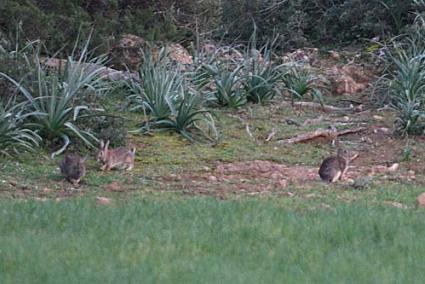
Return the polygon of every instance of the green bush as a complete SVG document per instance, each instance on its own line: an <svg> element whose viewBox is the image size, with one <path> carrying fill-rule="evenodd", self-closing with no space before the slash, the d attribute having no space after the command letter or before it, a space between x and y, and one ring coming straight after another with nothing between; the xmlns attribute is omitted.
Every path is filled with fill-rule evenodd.
<svg viewBox="0 0 425 284"><path fill-rule="evenodd" d="M253 30L253 22L258 26L259 44L266 42L276 34L280 34L278 44L282 47L297 47L312 44L322 44L349 43L353 41L385 34L397 34L412 20L409 15L413 8L411 1L388 0L293 0L285 1L263 0L183 1L166 0L162 1L103 0L92 1L70 0L3 0L0 6L0 30L13 34L17 25L21 22L24 35L30 39L40 39L45 42L49 50L59 50L64 44L68 44L64 51L69 51L72 47L72 40L78 35L80 28L86 35L93 26L96 32L92 42L93 46L103 45L102 53L106 50L109 40L123 33L131 33L150 40L164 40L179 41L185 39L193 40L195 35L224 39L230 42L238 41L244 43L248 42Z"/></svg>
<svg viewBox="0 0 425 284"><path fill-rule="evenodd" d="M351 42L363 38L371 38L377 35L388 34L398 34L403 27L409 22L409 12L412 8L410 1L390 0L386 1L374 0L305 0L273 1L247 0L227 0L222 2L224 6L221 25L225 30L229 39L239 38L243 40L248 40L252 32L253 21L258 27L259 41L266 41L274 35L280 34L280 46L296 47L311 44L323 43L328 44ZM219 34L223 33L224 29L220 29Z"/></svg>
<svg viewBox="0 0 425 284"><path fill-rule="evenodd" d="M32 131L24 121L27 116L31 114L25 112L25 103L16 103L15 100L11 99L4 105L0 100L0 155L6 155L8 156L19 153L23 151L32 151L36 145L37 147L41 139L34 131Z"/></svg>
<svg viewBox="0 0 425 284"><path fill-rule="evenodd" d="M182 36L168 16L164 15L159 16L156 12L157 5L146 1L131 1L113 0L95 1L65 0L2 0L0 7L0 30L8 34L14 35L17 27L21 25L23 36L20 40L31 39L29 40L40 39L46 44L48 50L55 51L61 49L67 54L72 50L74 40L80 34L87 35L93 27L95 32L91 42L92 47L102 46L98 53L106 52L108 39L113 38L122 33L131 33L152 40L180 40Z"/></svg>

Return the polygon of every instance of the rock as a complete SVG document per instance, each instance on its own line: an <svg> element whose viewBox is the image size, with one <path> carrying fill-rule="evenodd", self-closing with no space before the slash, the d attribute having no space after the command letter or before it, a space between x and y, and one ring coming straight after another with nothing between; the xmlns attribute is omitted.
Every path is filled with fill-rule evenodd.
<svg viewBox="0 0 425 284"><path fill-rule="evenodd" d="M344 66L335 66L327 71L327 76L329 77L335 91L337 95L347 94L351 95L360 93L366 89L370 81L370 76L367 75L365 71L361 66L355 65L346 65Z"/></svg>
<svg viewBox="0 0 425 284"><path fill-rule="evenodd" d="M421 194L417 197L417 202L418 206L423 207L425 208L425 192Z"/></svg>
<svg viewBox="0 0 425 284"><path fill-rule="evenodd" d="M131 71L135 72L139 69L143 56L144 50L146 46L146 41L142 38L135 35L129 34L124 34L119 41L109 52L108 56L111 63L114 69L121 70L127 70L127 68Z"/></svg>
<svg viewBox="0 0 425 284"><path fill-rule="evenodd" d="M42 189L42 193L47 194L51 192L52 190L49 188L46 187Z"/></svg>
<svg viewBox="0 0 425 284"><path fill-rule="evenodd" d="M373 119L377 121L382 121L385 119L381 116L375 115L373 115Z"/></svg>
<svg viewBox="0 0 425 284"><path fill-rule="evenodd" d="M108 191L121 191L121 185L116 181L112 181L112 182L104 187L105 190Z"/></svg>
<svg viewBox="0 0 425 284"><path fill-rule="evenodd" d="M390 172L394 172L398 170L399 166L399 163L394 163L394 164L389 167L388 166L388 171Z"/></svg>
<svg viewBox="0 0 425 284"><path fill-rule="evenodd" d="M188 65L193 64L193 59L192 57L186 49L181 45L176 43L173 43L168 46L169 52L169 58L173 61L177 62L184 65Z"/></svg>
<svg viewBox="0 0 425 284"><path fill-rule="evenodd" d="M366 177L361 177L354 180L353 181L350 185L353 188L359 190L361 190L369 188L372 181L372 178L369 176L364 176Z"/></svg>
<svg viewBox="0 0 425 284"><path fill-rule="evenodd" d="M209 176L208 179L210 181L217 181L217 177L213 176Z"/></svg>
<svg viewBox="0 0 425 284"><path fill-rule="evenodd" d="M389 201L384 201L384 204L392 206L396 208L403 209L407 209L409 208L405 205L399 202Z"/></svg>
<svg viewBox="0 0 425 284"><path fill-rule="evenodd" d="M278 181L279 186L285 188L288 186L288 181L286 179L282 179Z"/></svg>
<svg viewBox="0 0 425 284"><path fill-rule="evenodd" d="M111 200L109 198L103 197L96 197L96 203L99 205L109 205L111 204Z"/></svg>
<svg viewBox="0 0 425 284"><path fill-rule="evenodd" d="M137 81L140 80L138 73L134 73L126 71L122 71L107 67L98 64L92 63L82 63L81 65L85 73L89 73L94 71L98 69L101 78L112 81L128 80L132 79ZM41 62L47 68L52 71L63 71L63 70L67 63L67 60L63 59L55 58L43 58Z"/></svg>
<svg viewBox="0 0 425 284"><path fill-rule="evenodd" d="M390 133L390 129L385 127L379 127L381 128L377 128L372 131L376 134L388 134Z"/></svg>
<svg viewBox="0 0 425 284"><path fill-rule="evenodd" d="M341 57L339 53L337 51L331 50L329 53L331 58L333 58L333 59L338 61L339 59L340 61Z"/></svg>
<svg viewBox="0 0 425 284"><path fill-rule="evenodd" d="M289 53L287 53L284 57L283 55L283 60L286 62L295 61L306 64L313 65L318 62L318 56L319 50L316 48L305 48L301 49L298 49L293 52Z"/></svg>

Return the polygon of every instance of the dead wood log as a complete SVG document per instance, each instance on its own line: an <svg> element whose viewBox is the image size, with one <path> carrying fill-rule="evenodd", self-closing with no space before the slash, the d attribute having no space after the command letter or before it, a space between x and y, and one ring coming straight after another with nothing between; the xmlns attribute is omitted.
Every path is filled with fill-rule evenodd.
<svg viewBox="0 0 425 284"><path fill-rule="evenodd" d="M319 103L309 102L294 102L294 107L299 109L304 108L309 108L319 110L321 110L325 112L345 112L350 111L348 112L355 111L356 111L357 108L351 107L345 108L341 108L328 105L324 105Z"/></svg>
<svg viewBox="0 0 425 284"><path fill-rule="evenodd" d="M291 138L277 141L278 144L293 144L305 142L318 138L324 138L329 140L333 140L340 136L362 132L363 131L367 129L364 127L357 127L359 128L348 129L337 131L330 129L324 129L320 128L312 132L304 133Z"/></svg>

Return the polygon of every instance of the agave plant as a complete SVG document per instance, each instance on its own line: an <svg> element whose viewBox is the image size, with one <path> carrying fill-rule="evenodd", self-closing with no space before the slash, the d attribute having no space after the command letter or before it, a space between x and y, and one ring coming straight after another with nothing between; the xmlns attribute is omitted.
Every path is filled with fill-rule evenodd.
<svg viewBox="0 0 425 284"><path fill-rule="evenodd" d="M279 92L279 86L278 82L282 77L283 66L278 66L273 63L270 58L270 50L266 47L261 51L256 54L252 54L244 60L244 74L243 83L247 96L247 100L254 103L265 103L273 99Z"/></svg>
<svg viewBox="0 0 425 284"><path fill-rule="evenodd" d="M274 41L268 42L258 50L256 49L257 43L257 36L256 38L257 28L254 22L254 30L249 41L244 60L243 84L248 101L255 103L259 103L263 104L273 99L279 92L279 81L284 74L284 70L285 65L276 65L272 60L272 52L274 44Z"/></svg>
<svg viewBox="0 0 425 284"><path fill-rule="evenodd" d="M25 108L25 103L16 103L11 99L5 104L0 101L0 154L10 156L14 154L18 154L23 151L32 151L39 143L41 139L37 134L25 125L24 120L29 114L24 112Z"/></svg>
<svg viewBox="0 0 425 284"><path fill-rule="evenodd" d="M241 88L240 77L239 73L243 66L241 65L237 66L234 70L229 70L227 66L217 65L215 63L211 65L204 65L204 70L209 73L209 75L212 79L212 94L214 98L215 103L220 106L227 106L233 108L238 108L246 103L246 97Z"/></svg>
<svg viewBox="0 0 425 284"><path fill-rule="evenodd" d="M36 86L31 86L27 87L19 83L12 78L3 73L0 74L13 83L25 98L32 114L27 119L31 122L27 124L42 137L47 142L51 142L62 141L60 145L60 149L52 153L52 157L64 151L70 143L73 137L81 139L88 146L94 147L92 143L98 140L88 131L79 129L76 125L77 120L82 116L82 112L93 113L91 108L87 105L79 104L84 98L88 91L99 93L105 89L102 77L103 67L96 65L97 67L84 61L84 56L77 61L69 57L62 76L50 75L44 71L38 57L37 56L35 65L37 77Z"/></svg>
<svg viewBox="0 0 425 284"><path fill-rule="evenodd" d="M180 91L182 87L182 77L178 70L170 70L167 65L160 62L155 63L150 55L146 55L139 72L141 82L132 81L129 86L132 93L128 98L131 106L130 110L135 111L142 111L146 113L154 120L158 120L166 118L175 113L175 105L180 99Z"/></svg>
<svg viewBox="0 0 425 284"><path fill-rule="evenodd" d="M295 67L283 77L284 85L285 83L285 88L291 95L291 101L293 105L295 99L300 100L304 99L305 96L309 94L313 97L313 99L317 100L322 104L322 98L320 90L317 87L316 83L318 79L317 77L310 73L307 69L303 69Z"/></svg>
<svg viewBox="0 0 425 284"><path fill-rule="evenodd" d="M425 112L424 108L425 104L425 53L412 53L400 48L396 48L395 53L389 56L393 69L389 83L389 92L391 100L391 106L396 111L397 115L395 124L397 133L403 136L410 134L417 134L422 133L425 128Z"/></svg>
<svg viewBox="0 0 425 284"><path fill-rule="evenodd" d="M203 129L198 124L198 122L203 122L211 130L216 134L217 134L213 117L210 112L202 107L202 100L199 95L187 92L182 100L177 106L175 115L159 120L152 122L150 128L157 130L169 130L177 132L190 141L195 141L199 134L211 140L217 139L216 137L212 137ZM143 128L138 131L143 131Z"/></svg>

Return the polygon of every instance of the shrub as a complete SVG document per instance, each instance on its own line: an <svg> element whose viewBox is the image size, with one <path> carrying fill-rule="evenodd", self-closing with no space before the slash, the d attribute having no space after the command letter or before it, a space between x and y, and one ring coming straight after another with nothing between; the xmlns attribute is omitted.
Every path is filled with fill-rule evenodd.
<svg viewBox="0 0 425 284"><path fill-rule="evenodd" d="M285 89L290 93L292 104L296 100L300 100L304 99L306 95L311 95L314 100L318 100L322 104L322 98L321 93L318 87L318 78L314 75L308 70L303 68L294 67L285 75L283 80L285 85Z"/></svg>
<svg viewBox="0 0 425 284"><path fill-rule="evenodd" d="M93 109L89 106L84 104L84 99L88 92L92 92L99 93L106 89L104 82L101 78L103 68L99 63L98 59L88 60L87 55L87 43L82 54L76 61L72 56L68 57L63 73L58 75L45 73L37 53L33 68L37 78L35 84L25 82L19 83L6 74L0 73L4 77L14 84L19 91L24 97L32 114L27 118L30 122L28 125L42 137L45 142L49 142L51 147L57 150L52 153L52 157L64 151L71 142L72 138L77 138L83 141L88 146L94 147L92 143L98 140L88 131L79 129L76 124L81 117L83 117L83 112L93 114ZM59 145L60 149L55 148Z"/></svg>
<svg viewBox="0 0 425 284"><path fill-rule="evenodd" d="M416 28L406 35L397 37L393 40L392 45L387 55L388 65L387 73L381 77L381 81L387 82L383 89L387 91L387 95L383 92L390 100L390 105L396 111L395 130L396 134L403 136L412 135L423 134L425 129L425 46L424 42L425 38L425 22L422 15L419 13L414 24ZM424 1L415 1L420 7L425 8Z"/></svg>
<svg viewBox="0 0 425 284"><path fill-rule="evenodd" d="M49 50L58 50L62 49L65 54L69 54L73 47L73 41L79 34L88 35L93 27L96 31L91 42L92 47L103 47L97 51L101 53L106 52L108 47L105 43L105 39L113 37L123 33L130 33L141 36L151 40L180 40L184 33L177 29L171 17L164 13L156 13L163 10L159 3L152 1L137 1L115 0L96 1L62 0L55 1L49 0L2 0L0 7L0 30L14 34L18 24L21 23L24 36L31 40L39 39L43 41ZM23 42L26 38L19 38Z"/></svg>
<svg viewBox="0 0 425 284"><path fill-rule="evenodd" d="M392 77L389 82L389 89L391 100L391 106L397 112L397 117L395 122L396 132L403 136L410 134L421 134L425 128L424 120L425 116L424 106L425 100L425 54L413 55L408 53L402 49L396 49L395 55L391 55L390 58L395 68L392 72Z"/></svg>
<svg viewBox="0 0 425 284"><path fill-rule="evenodd" d="M25 103L17 103L12 98L4 105L0 100L0 154L6 155L8 156L19 153L23 151L31 151L40 143L41 138L24 123L25 118L29 115L32 115L25 112Z"/></svg>
<svg viewBox="0 0 425 284"><path fill-rule="evenodd" d="M132 81L129 86L132 93L128 98L130 105L130 110L142 112L146 115L147 121L142 122L139 128L132 132L141 133L145 133L152 130L156 131L171 130L177 132L190 141L194 141L196 134L193 134L194 131L205 137L210 138L207 132L202 129L197 123L201 121L205 123L208 129L215 131L214 120L209 111L203 108L203 101L200 96L194 93L186 86L183 74L166 60L165 49L159 52L158 58L154 58L150 52L146 53L139 73L141 78L140 82Z"/></svg>
<svg viewBox="0 0 425 284"><path fill-rule="evenodd" d="M271 57L273 43L268 43L259 50L256 50L256 27L255 29L245 54L243 74L243 86L246 93L247 100L250 102L263 104L273 99L279 92L279 82L283 75L283 65L277 66L273 61Z"/></svg>
<svg viewBox="0 0 425 284"><path fill-rule="evenodd" d="M159 52L158 59L153 58L152 52L146 52L144 58L143 63L140 68L139 75L141 79L141 82L132 81L129 85L132 94L128 98L131 106L130 110L135 111L142 111L154 120L160 120L166 118L175 113L175 105L180 99L180 91L182 87L182 77L179 71L172 68L165 59L165 50L163 49Z"/></svg>
<svg viewBox="0 0 425 284"><path fill-rule="evenodd" d="M100 140L107 141L109 140L112 147L124 146L126 143L128 135L128 129L126 125L126 121L124 118L110 115L101 116L101 114L100 115L85 117L81 118L78 124L78 128L87 130L92 133Z"/></svg>

